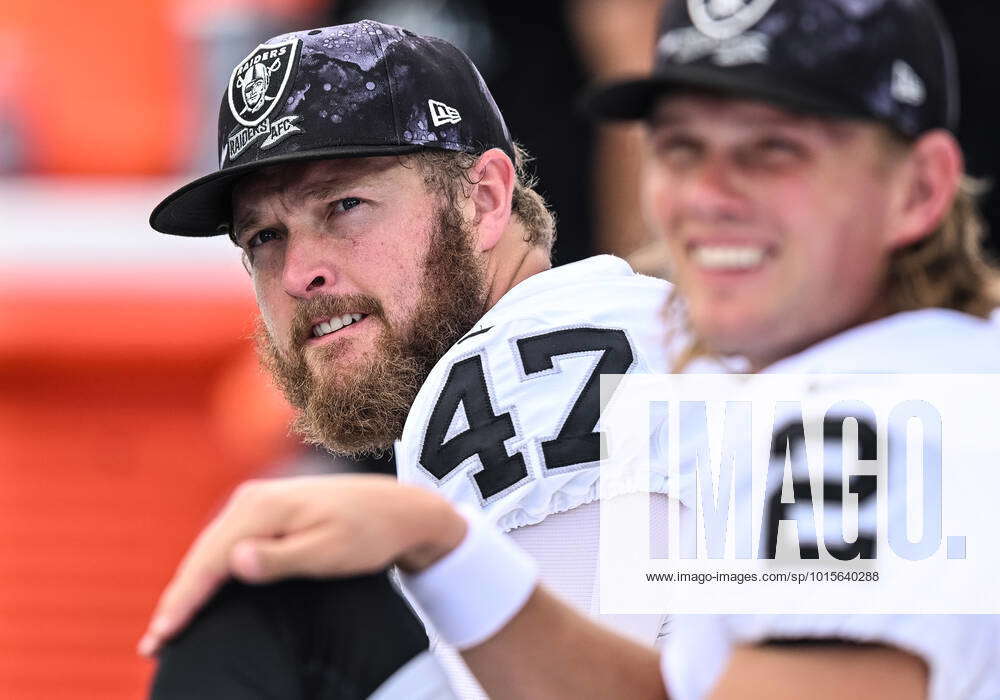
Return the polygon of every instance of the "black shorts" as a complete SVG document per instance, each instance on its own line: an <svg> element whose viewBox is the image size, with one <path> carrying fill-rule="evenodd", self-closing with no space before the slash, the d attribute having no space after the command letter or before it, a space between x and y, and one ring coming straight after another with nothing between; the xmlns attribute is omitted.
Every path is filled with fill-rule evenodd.
<svg viewBox="0 0 1000 700"><path fill-rule="evenodd" d="M267 585L227 584L184 632L161 651L151 693L152 700L212 700L245 699L306 700L351 700L365 698L398 669L429 646L422 624L389 581L385 573L342 580L293 580Z"/></svg>

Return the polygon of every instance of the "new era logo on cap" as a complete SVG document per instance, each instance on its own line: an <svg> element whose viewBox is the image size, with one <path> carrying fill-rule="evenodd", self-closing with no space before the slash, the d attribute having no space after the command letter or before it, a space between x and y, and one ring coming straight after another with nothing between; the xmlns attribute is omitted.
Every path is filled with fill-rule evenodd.
<svg viewBox="0 0 1000 700"><path fill-rule="evenodd" d="M926 95L926 89L923 81L913 68L906 61L898 60L893 64L892 71L891 93L896 100L902 103L918 107L925 103Z"/></svg>
<svg viewBox="0 0 1000 700"><path fill-rule="evenodd" d="M436 127L440 126L444 124L457 123L461 121L460 113L455 109L441 102L430 99L428 105L430 111L432 123Z"/></svg>

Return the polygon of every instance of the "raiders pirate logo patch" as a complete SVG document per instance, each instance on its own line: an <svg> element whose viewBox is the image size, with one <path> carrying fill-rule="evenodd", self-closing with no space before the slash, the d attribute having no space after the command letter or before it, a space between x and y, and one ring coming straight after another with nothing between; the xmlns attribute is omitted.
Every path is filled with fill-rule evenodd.
<svg viewBox="0 0 1000 700"><path fill-rule="evenodd" d="M714 39L723 40L738 36L756 24L774 4L776 0L687 0L688 10L692 23L704 34Z"/></svg>
<svg viewBox="0 0 1000 700"><path fill-rule="evenodd" d="M277 44L259 45L234 68L229 81L228 90L229 105L233 116L239 123L249 127L256 126L266 119L280 102L291 75L301 41L297 38Z"/></svg>
<svg viewBox="0 0 1000 700"><path fill-rule="evenodd" d="M282 103L297 61L301 43L297 37L285 42L259 45L234 68L228 84L228 101L232 116L239 123L230 134L220 160L220 167L224 166L226 159L234 160L252 144L260 140L260 149L270 148L294 133L303 131L293 123L301 119L301 115L291 115L275 120L270 118L275 109Z"/></svg>

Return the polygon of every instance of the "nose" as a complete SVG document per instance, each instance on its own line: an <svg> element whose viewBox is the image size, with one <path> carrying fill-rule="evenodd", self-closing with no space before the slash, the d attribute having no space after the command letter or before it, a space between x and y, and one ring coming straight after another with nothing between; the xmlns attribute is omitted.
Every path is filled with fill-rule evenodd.
<svg viewBox="0 0 1000 700"><path fill-rule="evenodd" d="M706 157L688 173L688 177L679 192L688 214L708 221L721 221L740 220L748 214L750 203L745 194L745 183L737 165L719 153Z"/></svg>
<svg viewBox="0 0 1000 700"><path fill-rule="evenodd" d="M324 249L319 236L304 234L297 235L292 232L288 237L284 253L284 264L282 272L282 284L285 292L292 297L301 298L309 298L328 291L336 281L335 269L330 251Z"/></svg>

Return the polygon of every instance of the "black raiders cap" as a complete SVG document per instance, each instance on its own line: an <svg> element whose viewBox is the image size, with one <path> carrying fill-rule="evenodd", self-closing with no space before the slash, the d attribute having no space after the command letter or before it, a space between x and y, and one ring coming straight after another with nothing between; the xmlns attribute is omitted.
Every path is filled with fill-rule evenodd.
<svg viewBox="0 0 1000 700"><path fill-rule="evenodd" d="M418 35L398 27L365 20L357 23L303 31L274 37L257 46L234 68L222 100L218 126L219 170L189 183L167 197L151 212L150 226L163 233L191 236L208 236L224 233L231 214L231 188L238 178L265 166L304 160L403 154L430 148L475 153L498 147L514 159L515 152L506 124L479 72L465 54L444 40Z"/></svg>
<svg viewBox="0 0 1000 700"><path fill-rule="evenodd" d="M953 41L931 0L672 0L666 4L655 49L653 74L600 87L583 98L586 111L607 120L641 119L649 116L658 98L677 89L703 89L768 101L807 113L879 120L911 138L933 128L956 129L959 109L957 68Z"/></svg>

